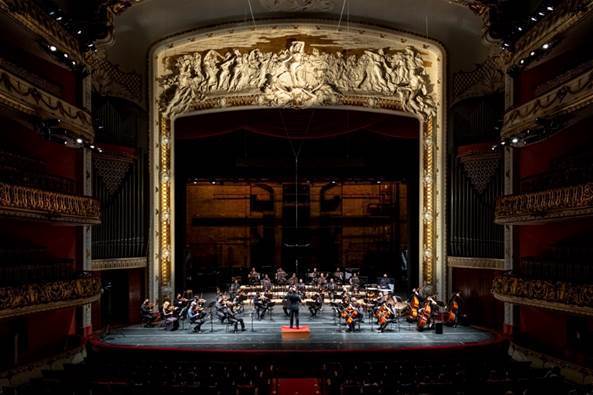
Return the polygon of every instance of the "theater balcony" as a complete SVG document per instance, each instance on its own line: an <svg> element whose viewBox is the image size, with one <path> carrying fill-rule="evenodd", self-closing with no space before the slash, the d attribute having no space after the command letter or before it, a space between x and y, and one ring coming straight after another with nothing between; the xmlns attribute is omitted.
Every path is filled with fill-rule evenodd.
<svg viewBox="0 0 593 395"><path fill-rule="evenodd" d="M97 200L89 197L72 195L12 184L0 183L0 217L4 217L55 222L65 224L79 225L96 224L100 223L100 206Z"/></svg>
<svg viewBox="0 0 593 395"><path fill-rule="evenodd" d="M504 273L506 274L496 277L493 282L492 289L493 296L500 301L516 304L555 310L580 315L593 316L593 285L591 282L587 283L576 283L532 278L524 275L520 275L509 273Z"/></svg>
<svg viewBox="0 0 593 395"><path fill-rule="evenodd" d="M0 319L51 310L61 309L70 307L79 306L99 300L101 293L101 279L86 272L70 272L69 274L50 280L31 282L17 282L13 272L11 284L4 282L0 287ZM53 269L49 269L49 265L41 264L35 269L41 271L46 270L55 274L60 265L53 265ZM21 268L17 277L23 280L32 274Z"/></svg>
<svg viewBox="0 0 593 395"><path fill-rule="evenodd" d="M495 215L495 222L498 224L511 224L515 225L540 223L549 222L593 215L593 182L573 186L551 189L543 191L521 194L503 196L497 200Z"/></svg>

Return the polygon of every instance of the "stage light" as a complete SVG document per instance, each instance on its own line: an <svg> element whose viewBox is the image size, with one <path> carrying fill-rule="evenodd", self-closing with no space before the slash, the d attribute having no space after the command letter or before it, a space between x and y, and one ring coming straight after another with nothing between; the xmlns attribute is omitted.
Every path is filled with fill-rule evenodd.
<svg viewBox="0 0 593 395"><path fill-rule="evenodd" d="M76 61L72 60L74 61L71 62L73 66L76 66Z"/></svg>
<svg viewBox="0 0 593 395"><path fill-rule="evenodd" d="M521 59L520 62L521 66L522 65L525 63L525 59Z"/></svg>
<svg viewBox="0 0 593 395"><path fill-rule="evenodd" d="M76 141L78 144L82 144L83 142L84 141L80 138L77 138Z"/></svg>
<svg viewBox="0 0 593 395"><path fill-rule="evenodd" d="M377 184L381 184L383 182L381 180L377 180L376 182Z"/></svg>
<svg viewBox="0 0 593 395"><path fill-rule="evenodd" d="M65 140L64 143L64 145L67 145L68 143L69 142Z"/></svg>
<svg viewBox="0 0 593 395"><path fill-rule="evenodd" d="M62 16L58 16L56 19L58 21L60 21L64 18Z"/></svg>
<svg viewBox="0 0 593 395"><path fill-rule="evenodd" d="M542 16L546 15L542 12L539 12L537 13L541 16Z"/></svg>
<svg viewBox="0 0 593 395"><path fill-rule="evenodd" d="M546 43L542 45L542 49L547 50L550 46L550 44L548 43Z"/></svg>
<svg viewBox="0 0 593 395"><path fill-rule="evenodd" d="M549 11L553 11L555 9L551 6L547 6L547 8L545 8Z"/></svg>
<svg viewBox="0 0 593 395"><path fill-rule="evenodd" d="M217 181L213 180L209 182L213 185L217 184L216 183L216 182Z"/></svg>
<svg viewBox="0 0 593 395"><path fill-rule="evenodd" d="M505 144L506 146L506 140L505 142L504 140L499 143L504 146Z"/></svg>
<svg viewBox="0 0 593 395"><path fill-rule="evenodd" d="M50 45L49 48L51 52L53 52L57 51L57 47L53 45Z"/></svg>
<svg viewBox="0 0 593 395"><path fill-rule="evenodd" d="M70 56L66 53L63 54L64 58L68 58Z"/></svg>
<svg viewBox="0 0 593 395"><path fill-rule="evenodd" d="M336 184L336 182L337 181L333 180L332 179L331 184Z"/></svg>
<svg viewBox="0 0 593 395"><path fill-rule="evenodd" d="M491 148L492 151L495 151L497 147L497 145L492 145Z"/></svg>
<svg viewBox="0 0 593 395"><path fill-rule="evenodd" d="M530 56L534 56L535 55L535 51L531 51Z"/></svg>
<svg viewBox="0 0 593 395"><path fill-rule="evenodd" d="M523 29L520 25L518 28L517 26L517 30L520 32L524 31L523 30Z"/></svg>
<svg viewBox="0 0 593 395"><path fill-rule="evenodd" d="M516 137L515 137L511 140L513 144L517 144L519 141L520 140Z"/></svg>
<svg viewBox="0 0 593 395"><path fill-rule="evenodd" d="M78 34L76 35L81 35L82 34L82 30L80 28L76 33Z"/></svg>
<svg viewBox="0 0 593 395"><path fill-rule="evenodd" d="M537 20L537 18L533 17L529 18L534 22L538 21Z"/></svg>
<svg viewBox="0 0 593 395"><path fill-rule="evenodd" d="M94 145L90 145L90 149L95 149L95 146Z"/></svg>

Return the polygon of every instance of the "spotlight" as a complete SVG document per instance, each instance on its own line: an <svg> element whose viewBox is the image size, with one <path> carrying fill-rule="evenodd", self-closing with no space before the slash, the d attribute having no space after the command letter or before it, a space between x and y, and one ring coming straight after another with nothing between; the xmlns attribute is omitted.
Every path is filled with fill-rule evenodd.
<svg viewBox="0 0 593 395"><path fill-rule="evenodd" d="M68 143L69 142L65 140L64 143L64 145L67 145Z"/></svg>
<svg viewBox="0 0 593 395"><path fill-rule="evenodd" d="M336 184L336 182L337 181L333 180L332 179L331 184Z"/></svg>
<svg viewBox="0 0 593 395"><path fill-rule="evenodd" d="M529 18L532 20L530 21L536 22L537 20L537 18L533 17Z"/></svg>
<svg viewBox="0 0 593 395"><path fill-rule="evenodd" d="M51 52L53 52L57 51L57 47L53 45L50 45L49 48Z"/></svg>
<svg viewBox="0 0 593 395"><path fill-rule="evenodd" d="M510 44L506 42L502 44L504 45L503 46L507 48L510 47Z"/></svg>
<svg viewBox="0 0 593 395"><path fill-rule="evenodd" d="M381 184L383 182L381 180L377 180L376 182L377 184Z"/></svg>
<svg viewBox="0 0 593 395"><path fill-rule="evenodd" d="M537 13L541 16L542 16L546 15L542 12L539 12Z"/></svg>
<svg viewBox="0 0 593 395"><path fill-rule="evenodd" d="M210 182L213 186L214 184L215 186L216 182L215 180L211 180Z"/></svg>
<svg viewBox="0 0 593 395"><path fill-rule="evenodd" d="M62 16L58 16L56 19L58 21L60 21L64 18Z"/></svg>
<svg viewBox="0 0 593 395"><path fill-rule="evenodd" d="M89 149L90 148L91 149L95 149L95 146L94 145L90 145Z"/></svg>
<svg viewBox="0 0 593 395"><path fill-rule="evenodd" d="M491 148L492 151L495 151L497 147L497 145L492 145Z"/></svg>
<svg viewBox="0 0 593 395"><path fill-rule="evenodd" d="M547 6L547 8L545 8L549 11L553 11L555 9L551 6Z"/></svg>
<svg viewBox="0 0 593 395"><path fill-rule="evenodd" d="M550 46L550 44L548 43L546 43L542 45L542 49L547 50Z"/></svg>
<svg viewBox="0 0 593 395"><path fill-rule="evenodd" d="M76 141L78 144L82 144L83 142L84 141L80 138L77 138Z"/></svg>
<svg viewBox="0 0 593 395"><path fill-rule="evenodd" d="M536 54L535 51L531 51L530 54L530 56L534 56Z"/></svg>
<svg viewBox="0 0 593 395"><path fill-rule="evenodd" d="M76 61L72 60L74 61L71 62L73 66L76 66Z"/></svg>
<svg viewBox="0 0 593 395"><path fill-rule="evenodd" d="M513 144L517 144L519 141L520 140L516 137L515 137L511 140Z"/></svg>
<svg viewBox="0 0 593 395"><path fill-rule="evenodd" d="M523 30L523 29L520 25L518 28L517 26L517 30L520 32L524 31Z"/></svg>
<svg viewBox="0 0 593 395"><path fill-rule="evenodd" d="M80 29L79 30L78 29L76 33L78 34L76 35L81 35L82 34L82 30Z"/></svg>
<svg viewBox="0 0 593 395"><path fill-rule="evenodd" d="M504 146L505 144L506 146L506 140L505 142L504 140L499 143Z"/></svg>
<svg viewBox="0 0 593 395"><path fill-rule="evenodd" d="M521 66L522 65L525 63L525 59L521 59L520 62Z"/></svg>
<svg viewBox="0 0 593 395"><path fill-rule="evenodd" d="M70 56L66 53L63 54L64 58L68 58Z"/></svg>

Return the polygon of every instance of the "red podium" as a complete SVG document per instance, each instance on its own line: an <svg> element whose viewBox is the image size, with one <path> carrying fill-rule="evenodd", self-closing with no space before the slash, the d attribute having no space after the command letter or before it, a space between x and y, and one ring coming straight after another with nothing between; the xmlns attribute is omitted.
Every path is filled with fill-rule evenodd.
<svg viewBox="0 0 593 395"><path fill-rule="evenodd" d="M298 328L291 328L288 326L281 326L281 334L283 340L300 340L309 338L310 334L310 329L308 325L303 325Z"/></svg>

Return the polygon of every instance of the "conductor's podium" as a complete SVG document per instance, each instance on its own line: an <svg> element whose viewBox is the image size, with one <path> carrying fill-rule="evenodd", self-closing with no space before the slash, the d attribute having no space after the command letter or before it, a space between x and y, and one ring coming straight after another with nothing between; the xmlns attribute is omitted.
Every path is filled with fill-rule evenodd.
<svg viewBox="0 0 593 395"><path fill-rule="evenodd" d="M310 327L307 325L301 325L298 329L294 328L290 328L289 326L282 326L281 329L282 340L299 340L308 339L310 335Z"/></svg>

